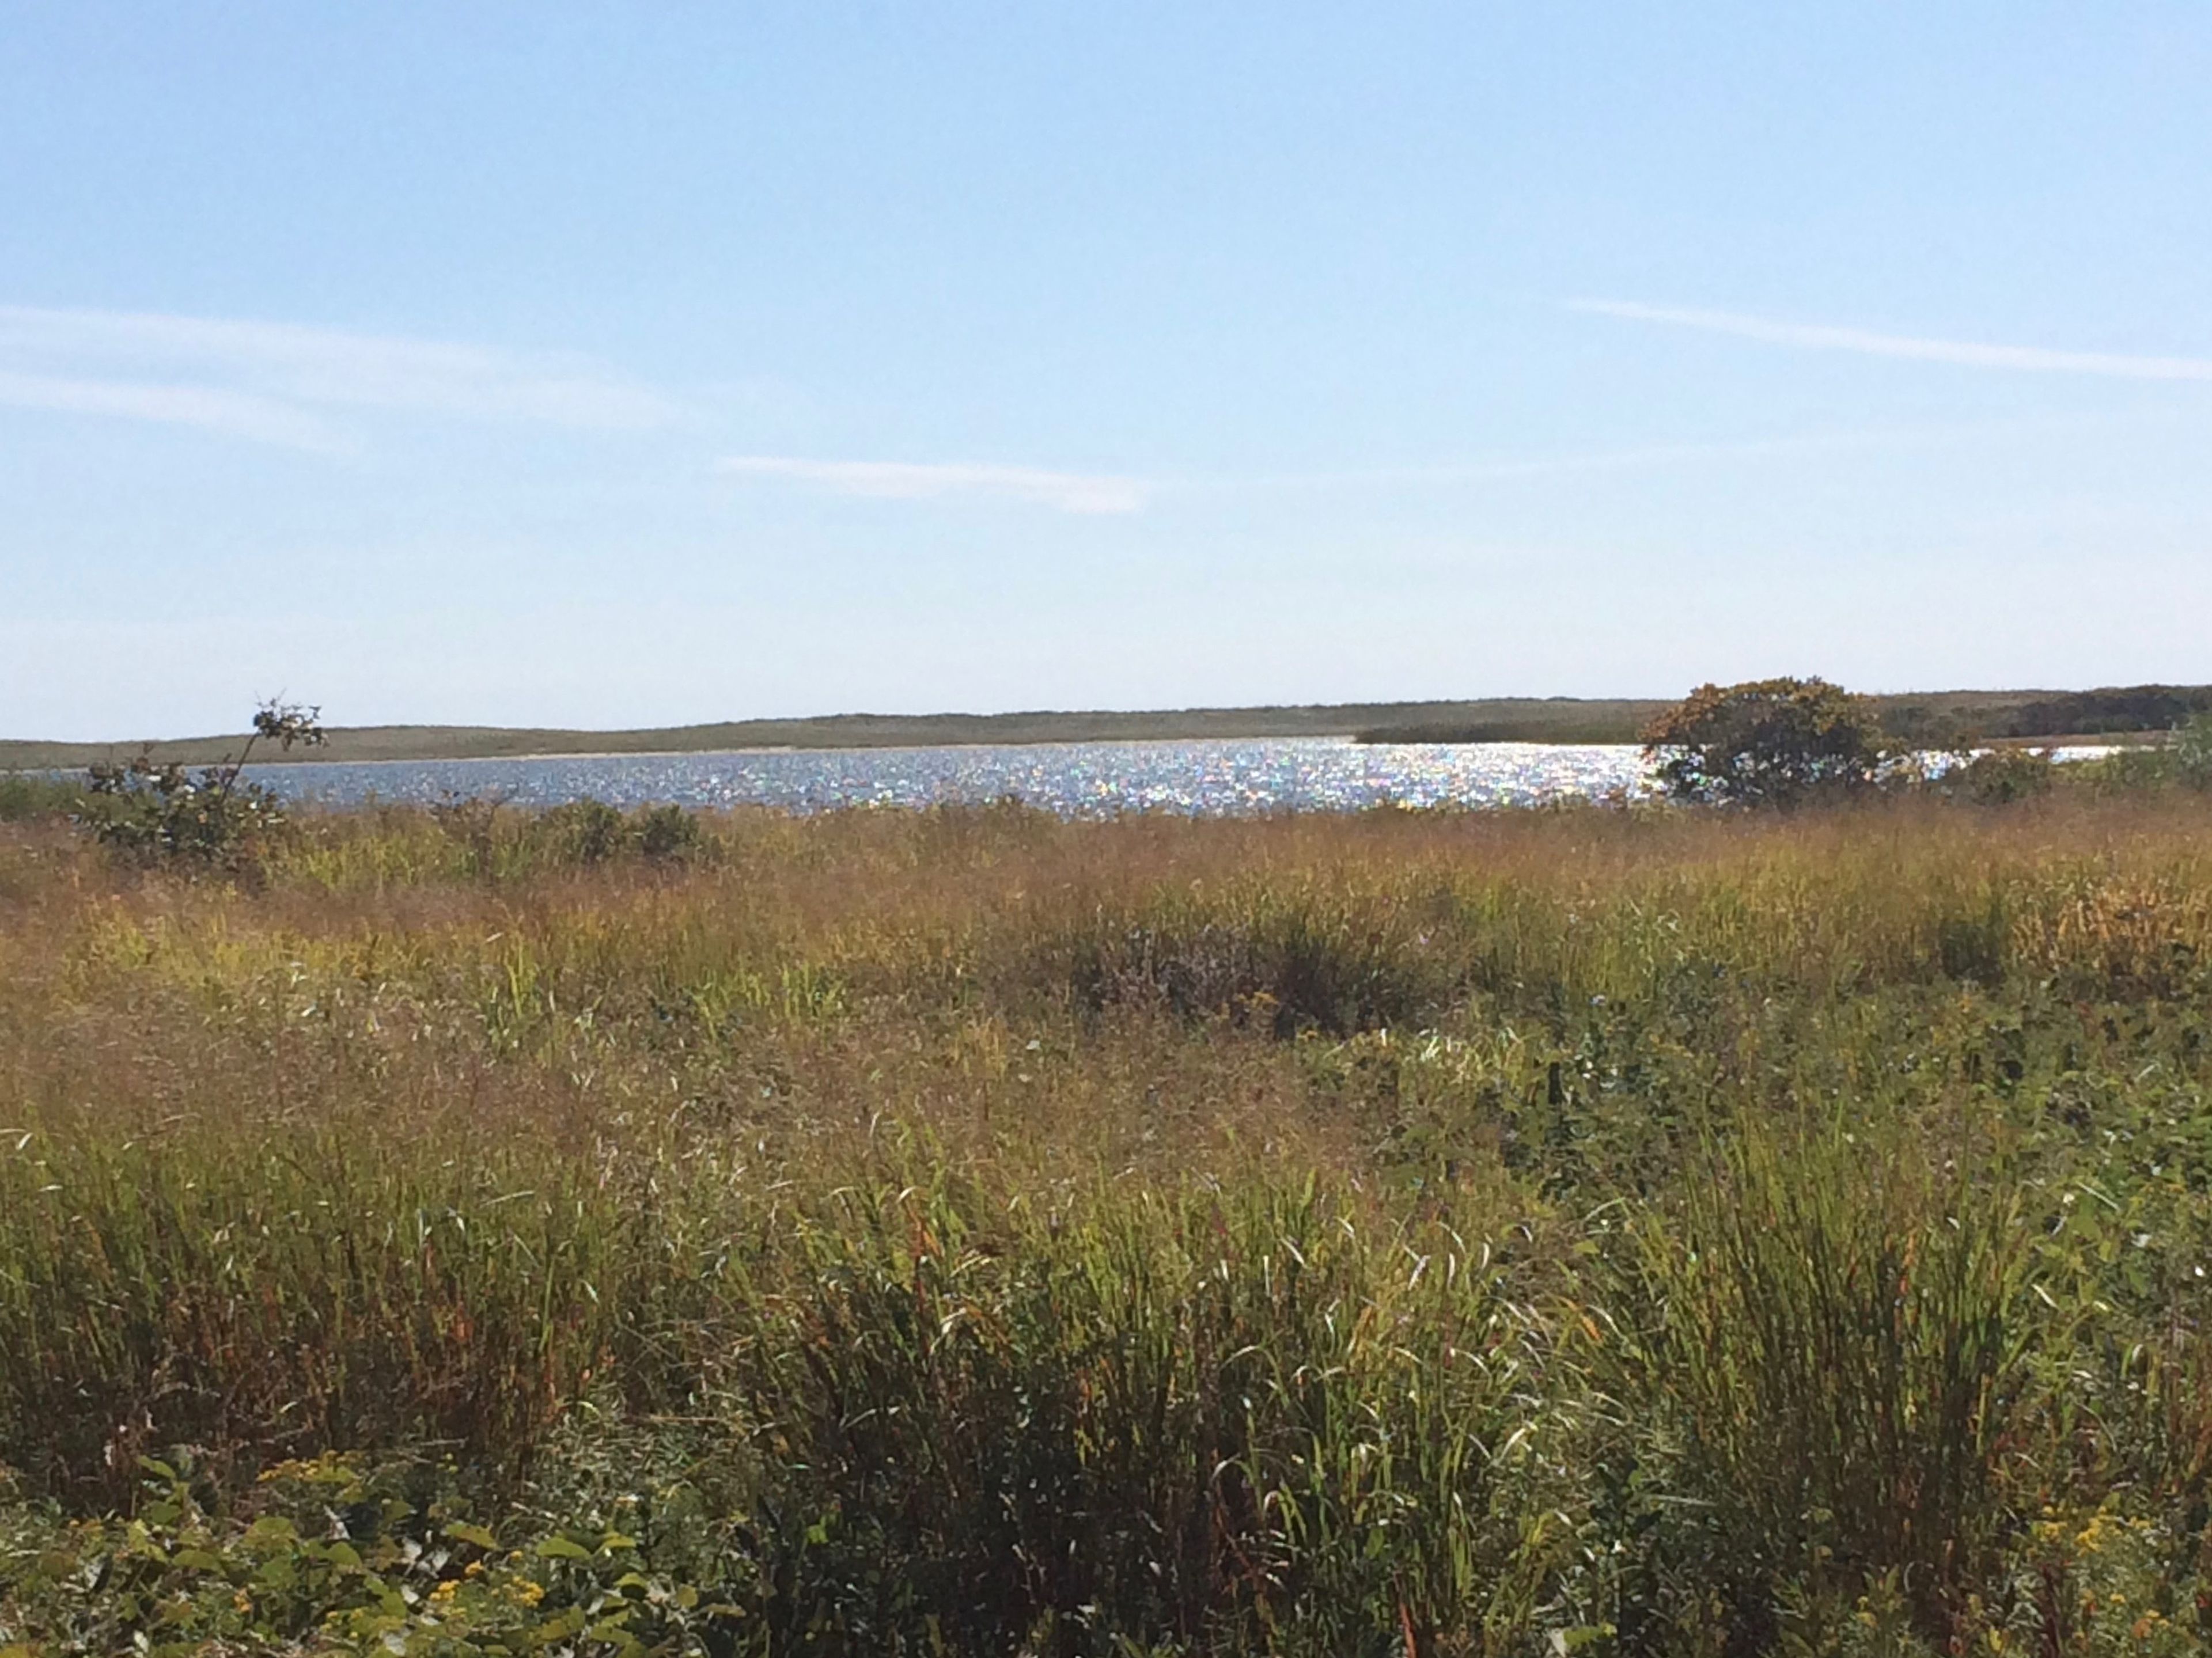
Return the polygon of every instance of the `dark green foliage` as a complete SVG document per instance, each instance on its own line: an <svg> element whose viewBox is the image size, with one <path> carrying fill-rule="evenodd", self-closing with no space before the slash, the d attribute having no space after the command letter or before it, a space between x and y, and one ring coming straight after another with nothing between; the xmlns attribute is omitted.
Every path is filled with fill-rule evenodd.
<svg viewBox="0 0 2212 1658"><path fill-rule="evenodd" d="M1442 721L1373 727L1358 732L1353 739L1364 745L1513 744L1608 744L1632 741L1639 727L1632 713L1623 712L1576 719L1488 720L1459 723Z"/></svg>
<svg viewBox="0 0 2212 1658"><path fill-rule="evenodd" d="M228 1654L374 1653L468 1655L729 1653L749 1634L738 1607L663 1573L655 1528L641 1522L641 1495L632 1491L619 1513L561 1522L499 1515L451 1464L325 1457L276 1467L237 1512L210 1507L204 1476L184 1451L143 1460L133 1517L67 1526L49 1511L0 1512L0 1643L27 1631L40 1644L0 1646L6 1654L141 1652L153 1658L210 1658Z"/></svg>
<svg viewBox="0 0 2212 1658"><path fill-rule="evenodd" d="M548 811L538 822L541 831L567 859L586 865L600 864L629 848L631 827L618 808L587 796Z"/></svg>
<svg viewBox="0 0 2212 1658"><path fill-rule="evenodd" d="M181 860L212 865L234 865L263 844L288 822L283 800L271 791L211 768L192 774L181 766L158 764L140 755L125 762L96 765L88 775L87 797L77 818L102 843L130 855L153 860Z"/></svg>
<svg viewBox="0 0 2212 1658"><path fill-rule="evenodd" d="M1746 806L1790 806L1863 791L1876 783L1892 754L1870 703L1820 679L1778 678L1723 687L1708 683L1654 720L1644 733L1645 755L1656 764L1657 780L1669 797L1702 804Z"/></svg>
<svg viewBox="0 0 2212 1658"><path fill-rule="evenodd" d="M697 853L704 846L704 835L697 817L680 806L671 804L642 809L635 817L634 827L638 851L647 859L659 861L678 860Z"/></svg>
<svg viewBox="0 0 2212 1658"><path fill-rule="evenodd" d="M2028 702L1985 720L1979 734L1993 738L2025 738L2170 730L2212 712L2212 686L2184 687L2148 685L2069 693Z"/></svg>

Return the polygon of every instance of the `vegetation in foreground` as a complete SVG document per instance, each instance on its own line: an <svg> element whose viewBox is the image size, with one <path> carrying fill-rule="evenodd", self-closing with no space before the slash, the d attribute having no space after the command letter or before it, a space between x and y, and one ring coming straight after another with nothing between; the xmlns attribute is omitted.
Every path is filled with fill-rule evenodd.
<svg viewBox="0 0 2212 1658"><path fill-rule="evenodd" d="M841 1653L2154 1654L2201 1651L2211 1617L2212 822L2203 795L2125 769L1790 815L1606 809L1066 824L1018 808L642 820L584 805L534 818L481 808L310 817L261 834L247 862L149 861L33 817L0 839L0 1650Z"/></svg>

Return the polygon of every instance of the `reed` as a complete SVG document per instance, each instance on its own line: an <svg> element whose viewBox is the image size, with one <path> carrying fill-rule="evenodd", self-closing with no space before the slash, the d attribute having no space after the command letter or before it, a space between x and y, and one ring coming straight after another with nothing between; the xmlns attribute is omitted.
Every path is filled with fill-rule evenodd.
<svg viewBox="0 0 2212 1658"><path fill-rule="evenodd" d="M2185 1652L2204 1639L2212 1375L2212 827L2198 801L2061 792L1993 809L1923 799L1781 818L1601 809L1065 823L1017 808L719 817L679 832L596 817L385 811L313 817L233 875L126 867L51 824L0 829L0 1452L19 1492L0 1521L0 1645L380 1643L459 1652L559 1645L790 1652Z"/></svg>

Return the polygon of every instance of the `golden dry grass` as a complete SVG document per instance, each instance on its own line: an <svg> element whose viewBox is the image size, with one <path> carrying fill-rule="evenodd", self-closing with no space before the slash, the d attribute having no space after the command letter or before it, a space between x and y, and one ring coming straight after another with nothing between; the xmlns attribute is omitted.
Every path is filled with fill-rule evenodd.
<svg viewBox="0 0 2212 1658"><path fill-rule="evenodd" d="M2004 1645L2088 1570L2039 1552L2037 1525L2110 1507L2161 1540L2125 1590L2193 1619L2212 1424L2202 1392L2212 1241L2212 823L2200 798L2059 796L1991 811L1922 800L1784 818L1600 810L1064 823L1018 808L720 817L689 861L580 864L544 826L514 817L467 833L409 811L316 818L242 881L118 867L60 828L0 830L0 1460L77 1503L127 1501L137 1455L183 1442L227 1491L276 1456L448 1444L489 1487L532 1475L583 1421L684 1440L750 1528L720 1569L793 1571L759 1614L982 1652L1020 1639L1097 1603L1132 1640L1318 1650L1533 1650L1562 1631L1639 1652L1838 1646L1852 1628ZM1007 1575L1048 1545L1089 1564Z"/></svg>

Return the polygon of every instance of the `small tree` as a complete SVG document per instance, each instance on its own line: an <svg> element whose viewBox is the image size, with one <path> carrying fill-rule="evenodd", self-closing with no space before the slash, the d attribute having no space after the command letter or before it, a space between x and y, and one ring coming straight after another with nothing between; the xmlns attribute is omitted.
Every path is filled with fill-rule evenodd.
<svg viewBox="0 0 2212 1658"><path fill-rule="evenodd" d="M210 863L234 863L286 823L282 799L272 791L240 779L257 742L267 738L288 751L294 745L319 746L325 740L318 708L270 701L256 712L252 732L240 752L192 774L179 763L156 762L144 750L127 762L96 763L88 769L87 799L77 819L103 842L147 859L185 859Z"/></svg>
<svg viewBox="0 0 2212 1658"><path fill-rule="evenodd" d="M1724 686L1706 684L1656 719L1644 733L1644 756L1656 763L1659 785L1674 799L1711 804L1752 806L1787 806L1863 789L1876 782L1893 754L1869 701L1822 679L1784 677Z"/></svg>

